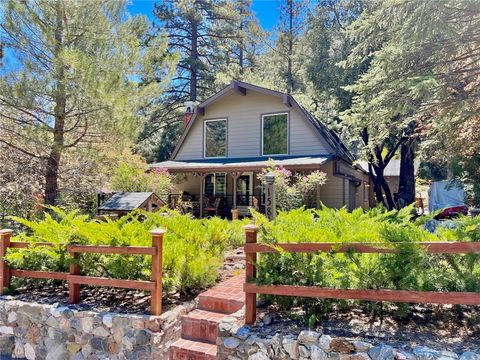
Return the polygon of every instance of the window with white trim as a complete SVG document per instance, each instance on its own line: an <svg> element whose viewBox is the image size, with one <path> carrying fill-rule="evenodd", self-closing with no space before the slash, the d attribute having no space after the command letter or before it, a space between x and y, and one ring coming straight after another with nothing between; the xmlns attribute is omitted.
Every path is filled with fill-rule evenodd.
<svg viewBox="0 0 480 360"><path fill-rule="evenodd" d="M288 113L280 113L276 114L262 115L262 155L284 155L288 154Z"/></svg>
<svg viewBox="0 0 480 360"><path fill-rule="evenodd" d="M227 156L227 119L216 119L214 120L204 120L204 158L219 158Z"/></svg>
<svg viewBox="0 0 480 360"><path fill-rule="evenodd" d="M204 195L208 197L209 196L226 196L226 173L216 173L212 174L208 174L205 178Z"/></svg>

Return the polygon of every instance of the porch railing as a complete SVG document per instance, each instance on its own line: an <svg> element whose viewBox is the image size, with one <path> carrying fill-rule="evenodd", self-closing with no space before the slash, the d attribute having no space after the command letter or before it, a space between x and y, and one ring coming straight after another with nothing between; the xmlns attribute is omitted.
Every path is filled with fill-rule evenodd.
<svg viewBox="0 0 480 360"><path fill-rule="evenodd" d="M152 247L131 246L75 245L67 245L66 248L70 255L70 272L58 272L10 269L5 258L8 249L16 249L27 248L31 246L57 246L58 244L43 242L34 243L17 241L11 241L12 230L5 229L0 231L0 296L4 293L5 289L10 287L10 277L62 280L68 282L69 292L69 303L74 304L80 302L80 285L111 287L143 290L151 292L151 315L160 315L162 311L162 274L163 252L163 237L166 231L162 229L151 230L152 242ZM133 255L143 255L152 256L151 281L128 280L88 276L81 275L81 270L79 262L79 256L86 253Z"/></svg>
<svg viewBox="0 0 480 360"><path fill-rule="evenodd" d="M246 278L244 286L245 296L245 324L253 324L256 319L256 294L303 297L358 300L418 303L451 304L480 305L480 293L470 292L444 292L397 290L344 289L324 288L312 286L274 285L257 285L253 283L256 277L255 263L257 259L257 253L275 253L281 251L296 253L334 252L339 253L353 252L360 253L396 253L397 249L383 248L377 248L378 244L372 243L348 243L344 244L332 243L277 243L273 245L257 243L258 226L248 225L244 228L246 241L244 248L246 259ZM458 254L475 253L480 254L480 242L425 242L416 244L423 247L426 252L432 254Z"/></svg>
<svg viewBox="0 0 480 360"><path fill-rule="evenodd" d="M208 202L203 201L204 209L213 204L216 198L220 198L221 200L219 207L219 215L225 216L229 216L234 203L233 199L233 195L227 194L229 195L204 195L204 198L208 198ZM169 194L167 203L171 207L177 207L181 203L185 204L190 203L199 204L200 200L200 195L197 193L190 193L186 194ZM237 195L237 207L249 207L254 205L256 199L260 210L262 210L264 206L262 205L261 196L260 194L256 194L252 195ZM195 212L199 212L197 208ZM204 211L205 217L207 215Z"/></svg>

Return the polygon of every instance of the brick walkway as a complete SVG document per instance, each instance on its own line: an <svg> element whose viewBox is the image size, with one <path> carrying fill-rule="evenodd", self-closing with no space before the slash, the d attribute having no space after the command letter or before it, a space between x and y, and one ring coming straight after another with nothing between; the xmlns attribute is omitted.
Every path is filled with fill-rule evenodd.
<svg viewBox="0 0 480 360"><path fill-rule="evenodd" d="M233 277L204 292L198 296L198 308L183 317L182 322L182 338L171 345L170 353L170 360L213 360L217 358L217 350L216 341L218 334L218 325L225 316L241 309L244 304L244 297L243 286L245 275L241 274Z"/></svg>

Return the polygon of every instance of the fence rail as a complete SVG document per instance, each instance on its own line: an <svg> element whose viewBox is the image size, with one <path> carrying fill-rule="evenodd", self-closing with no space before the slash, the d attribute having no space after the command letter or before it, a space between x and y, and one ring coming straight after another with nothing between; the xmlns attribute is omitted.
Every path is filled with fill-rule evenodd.
<svg viewBox="0 0 480 360"><path fill-rule="evenodd" d="M309 286L275 285L257 285L250 282L256 278L255 262L257 261L257 253L273 253L283 251L297 253L328 252L344 253L348 252L367 253L394 253L401 250L388 247L382 247L377 243L349 243L345 244L331 243L281 243L270 245L257 243L258 226L252 225L244 226L246 241L244 248L246 256L246 280L244 285L245 297L245 324L253 324L256 319L256 294L304 297L356 300L379 301L418 303L453 304L480 305L480 293L470 292L443 292L402 290L338 289ZM480 254L480 242L425 242L416 244L424 249L428 254L456 254L475 253Z"/></svg>
<svg viewBox="0 0 480 360"><path fill-rule="evenodd" d="M0 295L4 293L5 289L9 287L11 277L15 277L37 279L47 279L62 280L67 282L69 286L69 303L73 304L80 302L80 285L100 286L143 290L151 292L151 313L154 315L160 315L162 310L162 273L163 251L163 237L166 231L162 229L151 230L152 242L152 247L132 246L75 245L67 245L66 248L69 253L71 258L70 265L70 272L60 272L40 271L16 269L10 269L4 258L9 248L17 249L26 248L30 246L57 246L56 244L45 242L34 243L15 241L11 241L12 230L5 229L0 231ZM151 281L127 280L88 276L81 275L81 269L79 263L79 256L86 253L132 255L143 255L152 256L152 270Z"/></svg>

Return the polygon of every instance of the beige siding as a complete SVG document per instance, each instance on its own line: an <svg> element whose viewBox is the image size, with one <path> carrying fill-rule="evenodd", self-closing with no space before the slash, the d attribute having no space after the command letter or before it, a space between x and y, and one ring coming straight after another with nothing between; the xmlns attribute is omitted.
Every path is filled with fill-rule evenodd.
<svg viewBox="0 0 480 360"><path fill-rule="evenodd" d="M368 178L367 174L362 176L362 181L361 185L357 188L356 197L356 205L357 207L361 207L364 209L368 209L369 207L369 186L367 186L368 182Z"/></svg>
<svg viewBox="0 0 480 360"><path fill-rule="evenodd" d="M266 113L285 112L290 112L290 120L289 155L327 154L333 152L325 140L321 137L312 124L303 118L294 110L284 105L280 98L248 90L245 97L234 91L233 92L205 108L205 115L197 118L177 155L175 160L190 160L203 158L203 121L209 119L228 118L228 126L227 141L228 145L227 156L233 158L261 156L261 115Z"/></svg>
<svg viewBox="0 0 480 360"><path fill-rule="evenodd" d="M329 162L323 166L322 166L321 170L326 173L327 177L326 183L320 187L320 201L326 206L332 208L342 208L346 203L347 199L348 184L345 184L345 179L340 177L333 176L333 162Z"/></svg>
<svg viewBox="0 0 480 360"><path fill-rule="evenodd" d="M191 194L199 194L200 192L200 184L201 178L190 173L186 174L185 175L184 181L182 181L178 184L175 184L173 193L176 193L187 192Z"/></svg>

